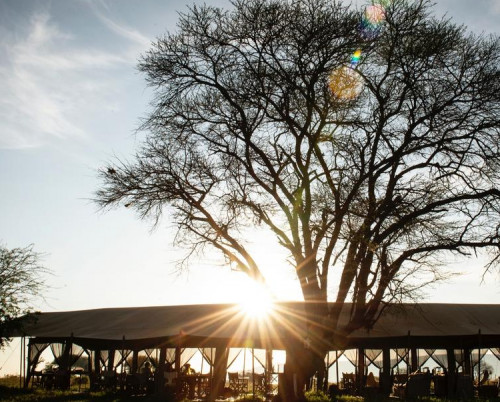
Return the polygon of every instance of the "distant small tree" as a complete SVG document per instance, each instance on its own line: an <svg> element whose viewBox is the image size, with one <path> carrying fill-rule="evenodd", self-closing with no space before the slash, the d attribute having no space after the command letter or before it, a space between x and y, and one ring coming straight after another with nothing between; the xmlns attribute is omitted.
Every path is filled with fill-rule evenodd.
<svg viewBox="0 0 500 402"><path fill-rule="evenodd" d="M14 248L10 249L0 244L0 347L4 346L5 342L9 340L9 336L13 331L21 329L23 322L22 317L34 312L33 305L35 300L42 297L42 293L46 288L45 276L49 271L41 263L41 254L34 251L33 244L23 248Z"/></svg>

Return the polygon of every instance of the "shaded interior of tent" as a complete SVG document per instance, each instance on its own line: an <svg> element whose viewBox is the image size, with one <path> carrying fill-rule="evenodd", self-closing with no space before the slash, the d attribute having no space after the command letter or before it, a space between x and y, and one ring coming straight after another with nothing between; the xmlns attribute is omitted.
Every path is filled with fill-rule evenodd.
<svg viewBox="0 0 500 402"><path fill-rule="evenodd" d="M301 342L307 347L310 327L304 302L276 302L271 312L262 317L250 316L237 305L219 304L117 308L41 313L24 326L21 336L24 347L22 359L25 386L68 388L74 375L90 379L84 386L94 389L110 388L135 393L172 391L179 398L204 398L212 400L223 394L254 393L268 399L278 392L286 370L286 351L293 342ZM344 337L332 329L332 338L327 340L329 352L325 356L326 378L317 378L308 385L314 388L329 388L332 393L381 393L402 396L467 396L480 392L498 393L498 383L482 378L481 359L487 351L500 359L500 305L450 304L400 304L387 306L377 322L370 329L360 329ZM434 373L422 372L423 363L431 359L441 368ZM339 358L347 359L352 365L352 373L339 373ZM347 322L351 307L347 303L342 311L340 323ZM42 355L51 352L51 361L43 366ZM189 372L193 359L198 359L197 372ZM374 379L371 371L374 367L378 375ZM337 372L332 375L334 365Z"/></svg>

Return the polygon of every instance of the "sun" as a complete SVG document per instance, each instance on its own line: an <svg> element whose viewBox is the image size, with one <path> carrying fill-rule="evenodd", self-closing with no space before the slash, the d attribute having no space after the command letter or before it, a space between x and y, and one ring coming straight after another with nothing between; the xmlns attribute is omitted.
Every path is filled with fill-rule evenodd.
<svg viewBox="0 0 500 402"><path fill-rule="evenodd" d="M273 298L269 290L264 285L251 279L240 294L239 306L241 310L247 317L257 319L265 318L273 309Z"/></svg>

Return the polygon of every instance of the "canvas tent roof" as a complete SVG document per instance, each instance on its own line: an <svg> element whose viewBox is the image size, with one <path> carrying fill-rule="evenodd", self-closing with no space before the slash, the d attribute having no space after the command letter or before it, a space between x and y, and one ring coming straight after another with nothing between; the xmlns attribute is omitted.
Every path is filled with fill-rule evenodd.
<svg viewBox="0 0 500 402"><path fill-rule="evenodd" d="M170 306L109 308L88 310L39 313L36 323L25 326L25 335L32 337L47 338L74 338L92 340L123 341L155 339L177 339L180 335L194 343L225 339L230 340L235 345L245 344L250 340L256 345L271 345L276 348L291 334L303 339L306 335L304 303L300 302L277 303L273 312L264 320L248 318L236 304L214 304ZM390 339L394 342L408 342L408 339L433 340L446 338L475 339L480 335L485 343L488 340L496 342L500 335L500 305L468 304L427 304L411 305L400 305L388 306L380 318L371 329L360 329L349 335L343 344L363 344L375 346ZM346 305L342 313L341 322L347 320L350 305Z"/></svg>
<svg viewBox="0 0 500 402"><path fill-rule="evenodd" d="M453 347L457 348L498 347L500 343L500 305L486 304L420 304L416 305L399 305L389 306L381 317L370 330L360 329L349 335L350 343L360 345L368 345L372 347L383 346L388 342L395 347L435 347L440 348Z"/></svg>
<svg viewBox="0 0 500 402"><path fill-rule="evenodd" d="M195 346L200 343L208 345L213 340L226 339L235 346L244 346L250 341L256 347L272 347L279 349L285 339L292 334L300 339L307 337L303 302L276 303L274 311L264 320L248 318L237 305L223 304L115 308L59 312L39 313L36 323L27 325L23 331L26 336L49 339L70 338L91 341L131 341L161 339L176 342L180 335ZM370 330L360 329L349 335L339 347L356 346L381 347L390 341L393 348L419 341L423 347L430 347L439 342L445 344L453 339L463 345L480 342L499 346L500 334L500 305L456 304L413 304L387 306L381 317ZM341 323L347 321L350 305L346 305L342 313Z"/></svg>

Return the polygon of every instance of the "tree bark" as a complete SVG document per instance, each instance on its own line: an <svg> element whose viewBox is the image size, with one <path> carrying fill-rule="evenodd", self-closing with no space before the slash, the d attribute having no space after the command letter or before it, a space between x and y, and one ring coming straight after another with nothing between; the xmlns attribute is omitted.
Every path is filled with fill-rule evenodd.
<svg viewBox="0 0 500 402"><path fill-rule="evenodd" d="M227 344L225 344L216 346L214 366L214 375L211 392L210 393L209 401L215 401L215 399L223 394L224 390L226 375L228 359L228 353Z"/></svg>
<svg viewBox="0 0 500 402"><path fill-rule="evenodd" d="M326 301L315 301L306 302L306 320L307 330L305 339L299 339L295 338L288 341L286 345L286 360L284 377L285 381L283 400L287 401L300 401L304 400L304 390L310 389L313 377L316 375L318 380L318 388L322 389L322 382L325 376L325 365L324 358L329 349L329 345L331 344L332 334L329 328L323 324L328 320L328 305Z"/></svg>

